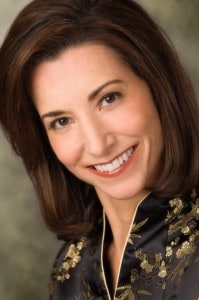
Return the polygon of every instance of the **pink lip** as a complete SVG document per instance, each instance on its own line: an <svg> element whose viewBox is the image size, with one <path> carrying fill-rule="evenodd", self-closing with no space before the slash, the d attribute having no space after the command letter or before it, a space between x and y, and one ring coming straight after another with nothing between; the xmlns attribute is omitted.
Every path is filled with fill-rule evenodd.
<svg viewBox="0 0 199 300"><path fill-rule="evenodd" d="M133 152L127 161L122 164L119 168L115 170L110 172L110 171L105 172L107 171L102 172L98 171L92 167L90 167L90 170L95 174L101 177L112 178L110 177L115 177L119 175L125 171L128 167L133 159L134 158L137 147L138 146L134 147L133 148Z"/></svg>

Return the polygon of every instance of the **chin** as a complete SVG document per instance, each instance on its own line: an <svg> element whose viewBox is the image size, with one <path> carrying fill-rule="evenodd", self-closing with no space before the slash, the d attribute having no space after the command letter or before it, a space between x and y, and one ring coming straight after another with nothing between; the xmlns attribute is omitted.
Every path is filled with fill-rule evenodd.
<svg viewBox="0 0 199 300"><path fill-rule="evenodd" d="M106 190L108 191L103 190L99 190L99 198L102 197L114 200L118 200L122 201L126 200L130 200L139 197L137 198L142 198L145 193L146 195L149 191L150 190L146 189L144 185L134 186L134 188L132 182L131 184L132 188L130 189L129 190L129 185L125 187L113 187L113 190ZM140 197L137 196L140 195ZM97 192L97 189L96 190Z"/></svg>

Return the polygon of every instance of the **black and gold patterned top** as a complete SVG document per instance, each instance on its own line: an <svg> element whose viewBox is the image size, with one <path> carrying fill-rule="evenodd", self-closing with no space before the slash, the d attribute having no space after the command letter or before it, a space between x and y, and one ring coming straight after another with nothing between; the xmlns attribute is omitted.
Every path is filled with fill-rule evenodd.
<svg viewBox="0 0 199 300"><path fill-rule="evenodd" d="M139 205L133 220L122 258L121 263L114 300L172 300L176 299L181 300L199 300L199 199L198 194L195 189L191 194L171 199L161 198L157 197L152 194L148 195ZM78 241L68 244L64 244L57 258L52 274L52 289L51 300L110 300L106 277L104 270L103 259L104 238L106 230L106 219L104 216L104 221L98 224L95 229L87 237L83 237Z"/></svg>

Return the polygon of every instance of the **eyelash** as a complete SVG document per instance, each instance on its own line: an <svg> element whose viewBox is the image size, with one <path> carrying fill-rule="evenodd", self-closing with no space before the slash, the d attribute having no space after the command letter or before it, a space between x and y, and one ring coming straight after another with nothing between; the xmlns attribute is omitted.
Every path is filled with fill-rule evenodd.
<svg viewBox="0 0 199 300"><path fill-rule="evenodd" d="M100 109L103 109L104 107L114 105L115 103L121 95L121 93L117 92L113 92L111 93L106 95L105 97L101 98L100 103L99 101L100 107ZM101 104L104 102L102 101L107 101L108 103L105 105ZM108 102L109 100L110 102Z"/></svg>
<svg viewBox="0 0 199 300"><path fill-rule="evenodd" d="M57 129L61 129L68 125L69 123L70 125L70 118L66 117L61 117L59 118L54 120L50 123L49 128L50 129L56 130ZM63 123L65 123L67 120L67 122L68 123L64 124L61 124L63 120ZM59 123L58 125L56 124Z"/></svg>

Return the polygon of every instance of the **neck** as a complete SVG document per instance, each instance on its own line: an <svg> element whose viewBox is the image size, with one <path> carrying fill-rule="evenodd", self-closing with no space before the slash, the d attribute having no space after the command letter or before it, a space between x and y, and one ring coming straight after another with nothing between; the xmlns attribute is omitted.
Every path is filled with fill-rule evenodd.
<svg viewBox="0 0 199 300"><path fill-rule="evenodd" d="M149 190L145 190L133 197L132 199L122 200L110 199L103 197L100 198L106 216L110 227L112 238L112 243L116 249L122 251L124 245L131 225L138 206L146 197L150 192Z"/></svg>
<svg viewBox="0 0 199 300"><path fill-rule="evenodd" d="M118 275L120 271L120 264L123 254L124 249L131 227L136 211L138 206L142 201L149 193L149 191L144 191L132 199L122 200L110 199L106 197L102 197L98 194L104 209L105 214L108 221L106 225L105 236L105 240L103 256L104 265L106 276L106 280L109 290L112 300L114 298L115 290L117 285L117 281Z"/></svg>

